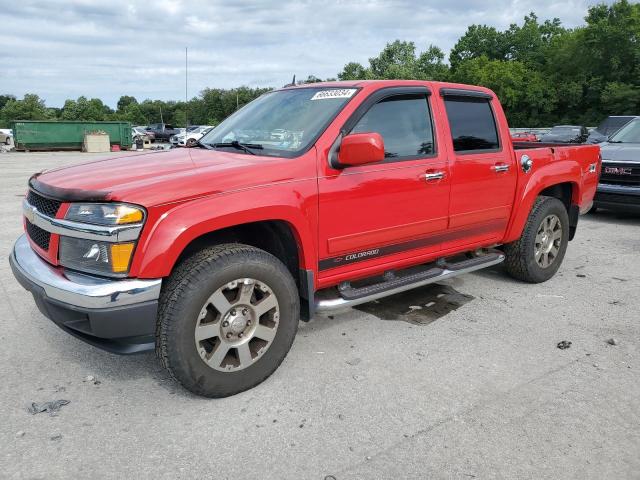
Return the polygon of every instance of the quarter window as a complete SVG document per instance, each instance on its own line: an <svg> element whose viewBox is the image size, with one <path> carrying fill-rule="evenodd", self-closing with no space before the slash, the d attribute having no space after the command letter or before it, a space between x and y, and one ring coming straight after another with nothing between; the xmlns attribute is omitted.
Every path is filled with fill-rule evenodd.
<svg viewBox="0 0 640 480"><path fill-rule="evenodd" d="M499 149L499 144L496 124L490 104L488 100L476 98L454 98L445 98L445 104L453 140L454 150L459 152L489 150Z"/></svg>
<svg viewBox="0 0 640 480"><path fill-rule="evenodd" d="M390 160L398 158L417 157L423 157L434 153L434 147L433 134L428 104L426 95L412 95L399 95L384 99L371 107L358 122L352 130L352 133L377 132L382 136L385 148L385 157Z"/></svg>

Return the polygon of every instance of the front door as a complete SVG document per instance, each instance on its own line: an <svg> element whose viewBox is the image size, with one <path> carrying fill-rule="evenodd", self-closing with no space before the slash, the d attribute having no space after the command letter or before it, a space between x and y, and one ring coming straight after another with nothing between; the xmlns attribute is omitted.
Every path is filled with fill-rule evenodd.
<svg viewBox="0 0 640 480"><path fill-rule="evenodd" d="M347 277L355 269L361 275L383 269L385 264L431 254L440 250L442 241L439 235L447 229L450 180L445 152L438 150L433 127L428 91L422 86L400 89L383 89L374 93L345 125L346 133L378 132L384 140L386 160L378 163L337 169L330 168L328 158L320 159L326 169L319 179L319 258L319 279Z"/></svg>

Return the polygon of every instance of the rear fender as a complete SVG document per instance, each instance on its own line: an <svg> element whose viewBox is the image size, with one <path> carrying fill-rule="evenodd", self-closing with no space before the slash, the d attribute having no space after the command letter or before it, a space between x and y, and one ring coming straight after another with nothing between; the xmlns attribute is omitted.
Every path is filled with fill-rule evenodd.
<svg viewBox="0 0 640 480"><path fill-rule="evenodd" d="M563 183L570 183L572 187L571 205L575 205L579 203L581 196L579 183L582 177L582 172L578 162L571 160L553 160L551 155L543 150L539 152L531 151L517 151L517 165L519 165L521 154L527 154L534 161L534 169L529 173L519 172L515 201L510 223L503 243L509 243L518 239L521 235L531 210L536 199L542 191L551 186Z"/></svg>

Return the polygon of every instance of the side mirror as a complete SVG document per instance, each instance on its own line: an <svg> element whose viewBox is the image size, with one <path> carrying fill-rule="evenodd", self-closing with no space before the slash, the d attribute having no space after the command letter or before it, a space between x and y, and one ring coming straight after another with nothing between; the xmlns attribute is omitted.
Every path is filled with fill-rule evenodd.
<svg viewBox="0 0 640 480"><path fill-rule="evenodd" d="M356 166L383 161L385 157L384 141L379 133L371 132L366 133L356 133L345 136L342 140L338 157L339 164L342 166Z"/></svg>

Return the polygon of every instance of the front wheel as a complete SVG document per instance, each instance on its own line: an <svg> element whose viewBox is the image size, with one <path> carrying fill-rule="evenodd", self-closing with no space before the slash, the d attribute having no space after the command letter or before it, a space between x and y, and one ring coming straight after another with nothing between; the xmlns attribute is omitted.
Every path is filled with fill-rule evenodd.
<svg viewBox="0 0 640 480"><path fill-rule="evenodd" d="M204 249L180 264L168 280L160 298L156 346L157 354L172 376L191 392L208 397L226 397L246 390L262 382L276 370L289 351L297 330L299 318L299 295L293 278L285 266L277 258L262 250L241 244L226 244Z"/></svg>
<svg viewBox="0 0 640 480"><path fill-rule="evenodd" d="M192 138L189 138L186 143L186 146L190 148L195 147L197 143L197 140Z"/></svg>
<svg viewBox="0 0 640 480"><path fill-rule="evenodd" d="M536 199L521 236L517 241L504 245L506 270L514 278L532 283L541 283L553 277L562 263L567 248L569 233L569 220L565 205L557 198L541 196Z"/></svg>

